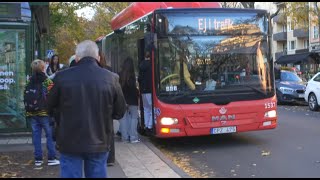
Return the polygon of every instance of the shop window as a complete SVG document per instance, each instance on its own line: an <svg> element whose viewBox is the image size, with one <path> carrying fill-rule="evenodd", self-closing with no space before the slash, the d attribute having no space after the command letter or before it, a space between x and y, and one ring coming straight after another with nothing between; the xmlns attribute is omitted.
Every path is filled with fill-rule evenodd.
<svg viewBox="0 0 320 180"><path fill-rule="evenodd" d="M24 108L23 99L23 92L25 87L26 81L26 62L25 39L25 29L0 29L0 130L7 129L5 130L12 129L26 128L25 112Z"/></svg>

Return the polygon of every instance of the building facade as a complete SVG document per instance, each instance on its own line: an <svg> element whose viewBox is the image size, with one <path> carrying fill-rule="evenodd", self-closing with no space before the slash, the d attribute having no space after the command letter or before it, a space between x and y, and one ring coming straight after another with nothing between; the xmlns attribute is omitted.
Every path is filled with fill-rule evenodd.
<svg viewBox="0 0 320 180"><path fill-rule="evenodd" d="M309 12L309 17L307 22L303 24L297 24L292 21L289 17L285 16L282 9L277 16L273 18L273 46L275 50L273 54L273 57L276 63L282 66L295 67L302 73L302 77L308 80L314 74L319 70L319 61L320 57L318 52L320 52L318 27L313 23L312 18L318 18L316 17L311 17ZM281 9L280 6L283 5L283 1L274 3L277 7ZM312 7L313 2L305 2L305 7Z"/></svg>
<svg viewBox="0 0 320 180"><path fill-rule="evenodd" d="M48 42L47 38L49 30L49 2L1 2L0 5L0 132L10 132L25 131L29 128L25 116L25 112L23 102L23 93L26 82L27 76L31 72L30 65L31 61L38 58L43 58L45 55L45 50L48 49Z"/></svg>
<svg viewBox="0 0 320 180"><path fill-rule="evenodd" d="M318 19L318 17L314 16L313 17L310 13L309 18L310 19L309 23L310 31L309 29L310 35L309 33L310 49L309 47L310 52L315 52L320 53L320 46L319 29L319 24L316 23L316 22ZM309 5L310 9L316 8L315 6L315 2L309 2ZM320 7L320 3L318 1L318 8Z"/></svg>

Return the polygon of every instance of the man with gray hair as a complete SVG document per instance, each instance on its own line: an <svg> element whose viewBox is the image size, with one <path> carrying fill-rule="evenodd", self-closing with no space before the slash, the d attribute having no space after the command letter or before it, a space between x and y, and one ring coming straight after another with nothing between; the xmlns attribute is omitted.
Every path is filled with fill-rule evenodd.
<svg viewBox="0 0 320 180"><path fill-rule="evenodd" d="M113 119L122 119L126 109L126 104L119 82L119 77L115 74L98 66L100 59L98 52L98 47L94 41L86 40L77 45L75 57L77 64L76 68L70 68L60 71L56 76L54 80L54 85L49 95L48 104L49 112L57 107L59 115L59 122L57 122L57 143L60 152L61 174L61 178L81 178L83 169L86 178L90 178L107 177L107 160L113 134Z"/></svg>

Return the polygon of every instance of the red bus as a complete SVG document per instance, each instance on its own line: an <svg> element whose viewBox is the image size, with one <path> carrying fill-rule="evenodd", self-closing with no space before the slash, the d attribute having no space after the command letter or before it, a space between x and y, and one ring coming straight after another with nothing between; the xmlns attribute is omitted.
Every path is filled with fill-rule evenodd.
<svg viewBox="0 0 320 180"><path fill-rule="evenodd" d="M113 32L96 41L106 57L108 63L114 72L119 72L121 65L125 58L129 56L134 59L136 76L139 72L138 64L143 58L145 51L150 51L152 55L152 74L153 86L152 91L153 117L153 135L160 138L208 135L226 133L232 133L271 129L276 128L277 122L276 100L274 80L273 63L271 52L271 41L272 43L270 16L265 10L221 8L220 4L216 2L135 2L115 16L111 22ZM140 102L139 130L144 128L143 107Z"/></svg>

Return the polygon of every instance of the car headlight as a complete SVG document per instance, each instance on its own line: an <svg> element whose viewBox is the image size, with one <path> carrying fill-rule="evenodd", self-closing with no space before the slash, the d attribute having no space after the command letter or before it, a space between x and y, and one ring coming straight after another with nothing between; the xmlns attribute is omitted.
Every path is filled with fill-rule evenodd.
<svg viewBox="0 0 320 180"><path fill-rule="evenodd" d="M294 89L285 87L281 87L279 88L282 93L293 93L294 91Z"/></svg>
<svg viewBox="0 0 320 180"><path fill-rule="evenodd" d="M162 118L161 119L161 124L164 125L170 125L177 124L178 123L178 119L176 118L164 117Z"/></svg>

